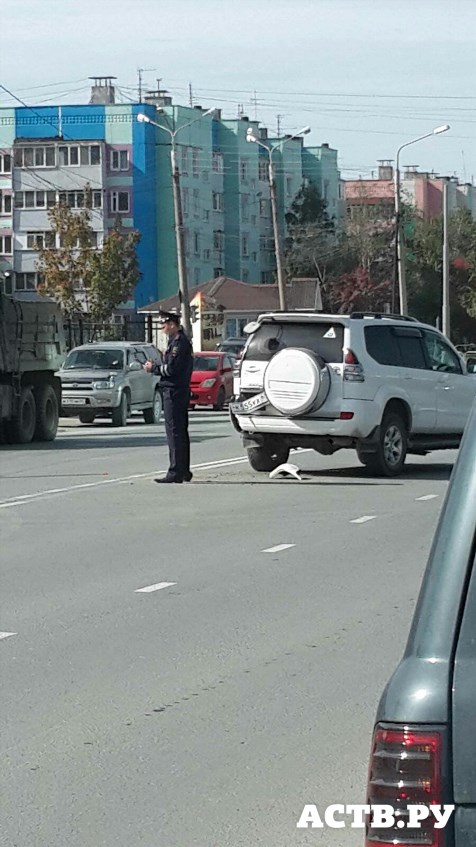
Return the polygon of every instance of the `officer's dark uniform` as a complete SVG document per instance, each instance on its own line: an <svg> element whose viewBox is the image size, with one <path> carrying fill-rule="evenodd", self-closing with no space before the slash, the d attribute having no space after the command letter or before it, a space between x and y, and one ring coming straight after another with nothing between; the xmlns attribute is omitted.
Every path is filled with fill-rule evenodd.
<svg viewBox="0 0 476 847"><path fill-rule="evenodd" d="M181 328L177 325L177 332L169 341L162 364L155 364L152 372L162 377L161 384L163 395L163 402L166 433L169 450L170 466L164 481L169 482L178 482L189 481L192 476L190 469L190 443L188 431L188 410L190 399L190 385L193 366L193 354L190 342ZM171 318L176 320L176 315L164 315L163 319Z"/></svg>

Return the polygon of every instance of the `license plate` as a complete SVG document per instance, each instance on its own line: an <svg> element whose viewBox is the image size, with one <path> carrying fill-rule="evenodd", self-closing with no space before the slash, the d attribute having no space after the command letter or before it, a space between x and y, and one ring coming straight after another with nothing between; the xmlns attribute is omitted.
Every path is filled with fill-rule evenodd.
<svg viewBox="0 0 476 847"><path fill-rule="evenodd" d="M267 405L268 399L265 393L261 393L249 399L239 403L231 403L231 410L236 414L249 412Z"/></svg>
<svg viewBox="0 0 476 847"><path fill-rule="evenodd" d="M84 398L62 398L62 405L65 406L81 406L86 404L86 399Z"/></svg>

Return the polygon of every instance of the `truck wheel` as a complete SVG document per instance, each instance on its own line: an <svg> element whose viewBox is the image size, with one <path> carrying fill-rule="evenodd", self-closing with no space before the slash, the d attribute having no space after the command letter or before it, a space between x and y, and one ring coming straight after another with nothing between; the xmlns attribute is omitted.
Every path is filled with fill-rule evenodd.
<svg viewBox="0 0 476 847"><path fill-rule="evenodd" d="M162 397L160 391L156 390L154 395L153 406L144 410L143 413L144 420L146 424L159 424L161 419L163 403L162 405Z"/></svg>
<svg viewBox="0 0 476 847"><path fill-rule="evenodd" d="M55 391L52 385L46 384L38 388L36 392L36 426L34 436L35 440L40 441L53 441L56 435L59 421L59 412L57 396Z"/></svg>
<svg viewBox="0 0 476 847"><path fill-rule="evenodd" d="M112 420L113 426L118 427L124 427L127 425L127 421L129 414L129 402L128 397L125 392L122 392L121 398L119 406L112 410Z"/></svg>
<svg viewBox="0 0 476 847"><path fill-rule="evenodd" d="M358 448L357 452L359 460L366 466L369 471L377 476L395 477L402 472L406 456L408 443L408 435L404 422L398 414L390 413L384 417L380 429L379 443L376 450L370 453Z"/></svg>
<svg viewBox="0 0 476 847"><path fill-rule="evenodd" d="M266 440L263 446L255 447L251 447L247 449L249 463L253 470L260 472L270 472L286 462L289 456L290 448L278 442L274 443Z"/></svg>
<svg viewBox="0 0 476 847"><path fill-rule="evenodd" d="M29 388L22 388L18 406L18 414L8 425L8 432L7 436L10 443L26 444L31 442L35 433L36 419L36 406L33 391Z"/></svg>
<svg viewBox="0 0 476 847"><path fill-rule="evenodd" d="M95 419L95 413L88 410L86 411L81 411L79 414L79 418L80 422L85 424L89 424L93 423Z"/></svg>

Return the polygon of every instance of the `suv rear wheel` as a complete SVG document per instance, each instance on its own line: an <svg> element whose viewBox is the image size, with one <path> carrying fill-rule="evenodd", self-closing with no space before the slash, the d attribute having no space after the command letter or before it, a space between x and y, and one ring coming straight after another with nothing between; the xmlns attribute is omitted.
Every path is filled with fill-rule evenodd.
<svg viewBox="0 0 476 847"><path fill-rule="evenodd" d="M266 439L262 446L250 447L247 450L249 464L255 471L262 472L270 472L275 469L288 460L290 448L278 441L271 439Z"/></svg>
<svg viewBox="0 0 476 847"><path fill-rule="evenodd" d="M379 442L377 448L374 452L364 452L362 448L357 449L358 458L371 472L377 475L391 477L399 475L402 471L406 456L408 443L408 436L405 424L398 414L391 412L384 416L380 429Z"/></svg>

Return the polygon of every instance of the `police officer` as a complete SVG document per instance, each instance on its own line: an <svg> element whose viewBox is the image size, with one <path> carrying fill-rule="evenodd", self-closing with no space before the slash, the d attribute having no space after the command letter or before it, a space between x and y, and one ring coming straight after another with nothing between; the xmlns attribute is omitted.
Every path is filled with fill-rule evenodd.
<svg viewBox="0 0 476 847"><path fill-rule="evenodd" d="M193 366L193 356L191 344L180 325L180 316L175 313L163 313L159 317L163 329L169 340L162 364L149 361L143 366L146 370L162 377L161 382L166 433L169 450L169 468L166 477L154 480L159 483L181 483L191 481L193 475L190 470L190 445L188 429L188 411L190 399L190 385Z"/></svg>

